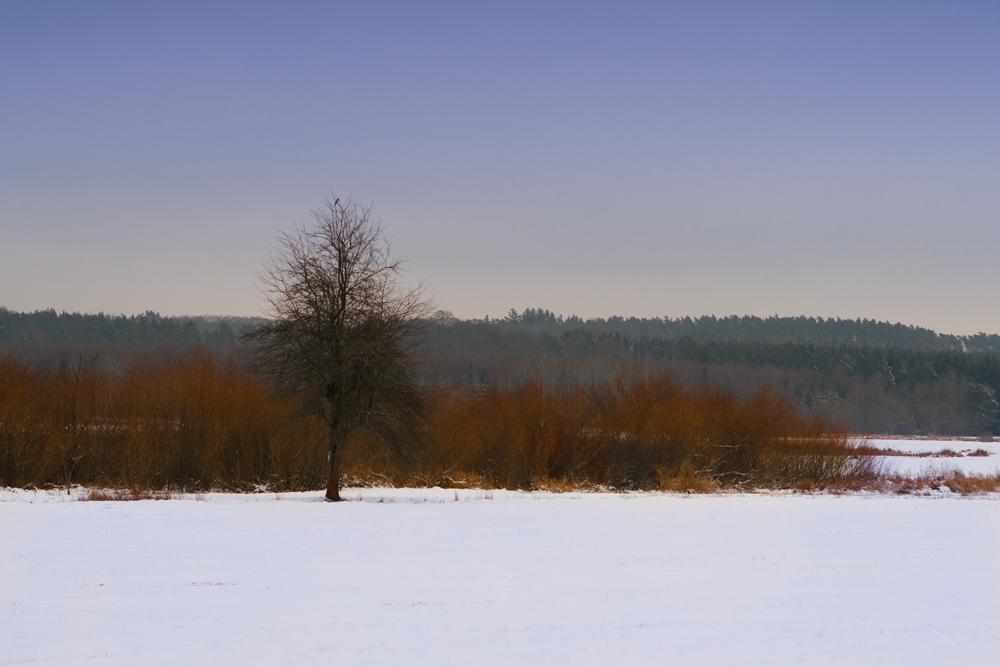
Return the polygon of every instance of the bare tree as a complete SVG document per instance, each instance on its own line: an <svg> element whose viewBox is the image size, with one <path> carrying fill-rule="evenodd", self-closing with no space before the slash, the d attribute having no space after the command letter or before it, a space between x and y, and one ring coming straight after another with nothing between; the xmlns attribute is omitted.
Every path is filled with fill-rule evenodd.
<svg viewBox="0 0 1000 667"><path fill-rule="evenodd" d="M340 500L341 452L350 435L362 429L395 441L412 436L422 408L421 396L410 374L412 351L421 318L429 314L432 307L423 297L423 286L407 287L401 279L402 258L393 255L382 223L371 216L371 206L365 206L350 198L327 200L313 212L313 223L279 236L279 247L258 275L271 320L246 336L256 346L254 366L280 392L298 398L307 414L319 415L329 428L329 466L326 500Z"/></svg>

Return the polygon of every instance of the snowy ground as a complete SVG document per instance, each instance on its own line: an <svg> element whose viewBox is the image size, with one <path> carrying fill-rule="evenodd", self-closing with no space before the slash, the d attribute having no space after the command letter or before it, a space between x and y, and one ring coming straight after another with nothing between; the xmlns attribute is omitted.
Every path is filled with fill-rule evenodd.
<svg viewBox="0 0 1000 667"><path fill-rule="evenodd" d="M1000 665L1000 504L995 497L814 496L795 494L683 496L654 494L564 494L365 489L346 493L367 502L322 503L318 494L191 496L169 501L67 502L66 496L0 490L0 665Z"/></svg>
<svg viewBox="0 0 1000 667"><path fill-rule="evenodd" d="M872 446L882 449L918 454L925 453L934 455L946 449L956 453L960 456L924 456L898 456L882 457L887 469L908 476L926 475L954 470L959 470L967 474L996 474L1000 468L1000 442L985 443L970 439L956 440L894 439L872 439L867 442ZM991 454L988 456L969 456L970 452L983 449Z"/></svg>

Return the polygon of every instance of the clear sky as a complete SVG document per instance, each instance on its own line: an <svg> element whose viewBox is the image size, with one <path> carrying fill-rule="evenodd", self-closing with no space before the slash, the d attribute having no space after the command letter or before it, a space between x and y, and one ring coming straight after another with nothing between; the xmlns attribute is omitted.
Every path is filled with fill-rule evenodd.
<svg viewBox="0 0 1000 667"><path fill-rule="evenodd" d="M1000 5L993 3L848 2L776 3L343 2L6 2L0 3L0 305L16 310L189 314L258 314L254 274L272 247L277 231L308 221L309 211L333 191L373 203L415 279L426 279L440 307L463 317L501 316L512 306L589 316L806 315L900 321L951 333L1000 332L997 271L1000 231Z"/></svg>

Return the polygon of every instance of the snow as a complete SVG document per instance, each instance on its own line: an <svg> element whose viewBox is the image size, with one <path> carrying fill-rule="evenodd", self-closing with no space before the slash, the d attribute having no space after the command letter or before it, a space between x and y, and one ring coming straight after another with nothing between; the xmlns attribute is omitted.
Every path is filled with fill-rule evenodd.
<svg viewBox="0 0 1000 667"><path fill-rule="evenodd" d="M992 455L1000 455L1000 442L980 442L973 439L957 439L947 440L925 439L880 438L866 440L871 446L882 449L916 453L936 453L947 449L957 453L966 453L981 449L987 451Z"/></svg>
<svg viewBox="0 0 1000 667"><path fill-rule="evenodd" d="M882 457L887 467L887 471L893 471L905 476L913 477L918 476L940 475L957 470L967 474L992 475L1000 472L1000 457L901 457L893 456L891 457Z"/></svg>
<svg viewBox="0 0 1000 667"><path fill-rule="evenodd" d="M5 665L745 665L1000 665L1000 508L995 497L763 494L561 494L423 489L352 489L344 495L363 502L323 503L319 493L185 496L171 501L75 502L76 496L12 490L0 493L0 664Z"/></svg>
<svg viewBox="0 0 1000 667"><path fill-rule="evenodd" d="M957 440L895 439L883 438L867 440L867 444L877 448L917 454L924 453L934 454L946 450L950 450L961 455L944 457L932 456L896 456L878 457L884 462L887 472L894 472L907 476L942 474L957 470L967 474L992 475L1000 472L1000 443L996 442L985 443L970 439ZM968 456L971 451L984 450L991 454L988 456Z"/></svg>

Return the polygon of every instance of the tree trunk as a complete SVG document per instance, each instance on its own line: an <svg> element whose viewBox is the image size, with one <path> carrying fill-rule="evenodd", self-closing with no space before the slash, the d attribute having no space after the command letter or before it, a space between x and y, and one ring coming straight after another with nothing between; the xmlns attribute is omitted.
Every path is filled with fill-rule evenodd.
<svg viewBox="0 0 1000 667"><path fill-rule="evenodd" d="M339 493L341 477L340 462L340 453L344 439L344 435L340 429L331 426L329 434L329 468L326 493L325 499L330 502L341 501L342 499Z"/></svg>

